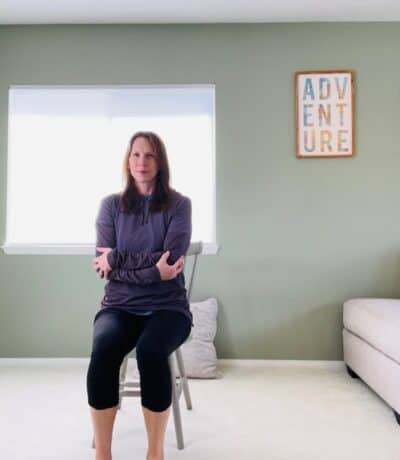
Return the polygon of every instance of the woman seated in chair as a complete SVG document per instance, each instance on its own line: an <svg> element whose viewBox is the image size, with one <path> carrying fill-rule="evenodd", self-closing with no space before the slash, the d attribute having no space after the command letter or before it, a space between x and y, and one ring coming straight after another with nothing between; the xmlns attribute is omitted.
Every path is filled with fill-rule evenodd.
<svg viewBox="0 0 400 460"><path fill-rule="evenodd" d="M191 238L191 200L170 187L168 159L163 141L153 132L136 132L130 140L123 163L123 172L126 183L123 191L103 198L96 221L96 256L93 260L93 267L100 277L107 280L101 305L93 320L93 339L91 356L87 374L87 393L94 430L96 450L96 460L110 460L113 427L119 401L119 373L124 357L135 348L140 378L141 403L148 439L147 460L164 460L164 437L171 405L172 385L168 356L188 338L193 324L185 287L183 268L185 255L189 247Z"/></svg>

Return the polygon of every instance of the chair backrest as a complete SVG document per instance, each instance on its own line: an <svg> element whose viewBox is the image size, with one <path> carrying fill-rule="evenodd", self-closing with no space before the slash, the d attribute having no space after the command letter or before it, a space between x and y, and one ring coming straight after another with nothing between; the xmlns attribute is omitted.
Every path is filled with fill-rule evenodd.
<svg viewBox="0 0 400 460"><path fill-rule="evenodd" d="M192 242L190 245L185 258L189 256L189 257L193 257L193 261L190 272L190 278L188 282L186 280L187 298L190 303L192 292L194 279L196 270L196 266L198 257L202 252L203 248L202 241L197 242ZM185 263L184 268L185 278L186 276L186 265Z"/></svg>

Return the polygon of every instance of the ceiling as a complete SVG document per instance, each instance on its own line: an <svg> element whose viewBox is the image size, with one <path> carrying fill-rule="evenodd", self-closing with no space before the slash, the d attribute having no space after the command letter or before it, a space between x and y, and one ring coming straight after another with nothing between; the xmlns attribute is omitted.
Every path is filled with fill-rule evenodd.
<svg viewBox="0 0 400 460"><path fill-rule="evenodd" d="M267 0L127 0L0 0L0 24L51 24L142 23L258 23L273 22L318 22L357 21L361 22L380 21L400 21L400 0L394 0Z"/></svg>

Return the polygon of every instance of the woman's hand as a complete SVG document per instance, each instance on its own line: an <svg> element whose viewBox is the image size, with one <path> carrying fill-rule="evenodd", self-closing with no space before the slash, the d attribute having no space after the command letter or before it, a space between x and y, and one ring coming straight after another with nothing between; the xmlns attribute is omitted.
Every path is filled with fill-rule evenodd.
<svg viewBox="0 0 400 460"><path fill-rule="evenodd" d="M108 248L96 247L97 250L102 253L100 256L94 258L93 261L93 267L96 272L98 272L101 278L107 278L109 273L111 270L111 268L108 262L107 258L107 254L112 251L112 248Z"/></svg>
<svg viewBox="0 0 400 460"><path fill-rule="evenodd" d="M171 251L167 251L162 254L156 265L160 272L161 280L170 280L175 278L179 273L183 271L184 259L183 255L178 258L174 265L170 265L166 262Z"/></svg>

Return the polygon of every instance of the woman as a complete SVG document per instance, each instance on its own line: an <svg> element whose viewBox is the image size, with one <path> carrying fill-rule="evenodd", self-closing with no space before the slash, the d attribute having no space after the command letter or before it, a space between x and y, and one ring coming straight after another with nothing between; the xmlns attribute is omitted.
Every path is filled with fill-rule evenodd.
<svg viewBox="0 0 400 460"><path fill-rule="evenodd" d="M184 258L190 244L191 234L191 200L169 187L169 168L164 142L153 132L136 132L130 140L123 163L123 171L126 183L123 193L109 195L102 200L96 221L97 243L93 267L100 277L107 279L102 306L95 316L91 358L87 374L88 401L93 423L96 447L96 460L110 460L113 425L118 405L119 387L119 371L124 357L135 347L140 379L142 409L148 437L148 446L146 460L164 460L164 437L171 405L172 387L168 356L186 340L193 324L186 293L183 270Z"/></svg>

